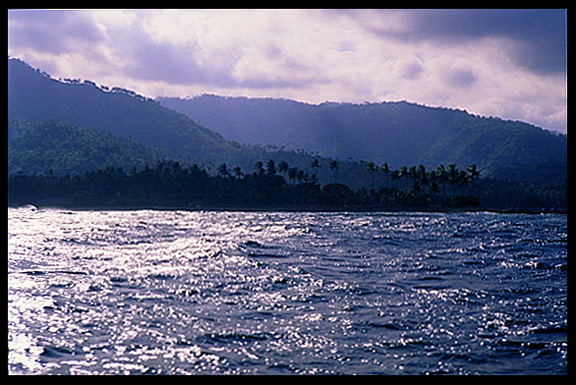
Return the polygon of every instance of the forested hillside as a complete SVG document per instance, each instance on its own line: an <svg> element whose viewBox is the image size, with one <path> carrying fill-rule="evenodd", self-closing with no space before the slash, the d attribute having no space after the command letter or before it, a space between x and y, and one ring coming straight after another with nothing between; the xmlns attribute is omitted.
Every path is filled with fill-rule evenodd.
<svg viewBox="0 0 576 385"><path fill-rule="evenodd" d="M64 122L72 126L95 129L132 139L136 142L150 147L163 149L176 158L202 163L208 163L224 154L231 158L240 157L243 150L242 146L224 140L219 134L198 125L184 115L164 107L152 100L144 98L130 91L118 88L109 89L100 87L89 81L58 81L16 59L8 59L8 120L52 120Z"/></svg>
<svg viewBox="0 0 576 385"><path fill-rule="evenodd" d="M221 135L199 124L182 114L162 106L156 101L145 98L129 90L99 86L92 82L67 79L57 80L17 59L8 58L8 121L56 121L87 130L96 130L114 135L155 150L160 150L163 155L187 164L197 164L214 173L221 163L226 163L230 168L239 167L245 170L251 170L255 162L264 159L272 159L278 162L283 160L295 166L308 170L312 161L318 157L292 151L279 151L251 145L246 145L223 139ZM364 166L358 163L341 162L341 177L355 187L365 184L364 177L355 178ZM318 172L319 179L327 183L332 173L325 169ZM17 170L11 166L22 162L12 155L8 170ZM55 167L61 162L58 160L47 161ZM54 172L66 171L53 168ZM11 152L22 156L22 152ZM38 143L39 149L43 145ZM58 152L51 152L53 156Z"/></svg>
<svg viewBox="0 0 576 385"><path fill-rule="evenodd" d="M306 140L312 153L279 148L282 143L267 147L229 141L186 116L127 90L102 87L88 81L56 80L16 59L8 59L8 176L9 204L19 205L29 203L92 206L110 205L132 207L149 204L166 207L195 205L250 208L279 207L294 209L318 208L368 210L399 209L441 209L461 207L566 211L567 204L567 139L524 123L474 117L462 111L429 108L406 103L389 103L358 105L326 103L316 106L285 100L266 99L264 103L244 98L231 101L247 103L241 115L226 113L227 98L209 97L219 108L203 107L204 117L219 116L238 130L236 134L266 132L269 138L281 132L286 140ZM339 156L321 157L320 153L331 148ZM249 121L259 115L259 121L244 127L237 122ZM377 161L369 160L370 150ZM344 156L361 160L342 160ZM368 158L358 158L363 152Z"/></svg>
<svg viewBox="0 0 576 385"><path fill-rule="evenodd" d="M154 164L168 157L162 150L148 148L131 140L100 131L74 127L55 121L13 121L9 123L8 132L9 143L8 150L8 174L21 173L29 174L48 173L53 173L57 175L76 175L106 167L121 167L127 169L135 168L139 169L147 165Z"/></svg>
<svg viewBox="0 0 576 385"><path fill-rule="evenodd" d="M388 102L357 105L332 103L313 105L282 99L268 99L204 95L193 99L159 98L160 104L178 111L219 132L225 137L239 142L283 146L289 149L301 149L324 156L342 159L350 158L388 164L393 167L417 165L422 164L427 167L434 167L442 163L453 163L464 168L468 164L476 164L488 175L511 178L519 172L528 177L526 170L535 167L550 167L550 173L544 175L539 172L538 177L543 183L567 178L561 166L567 162L567 137L555 134L527 123L475 116L460 110L428 107L405 102Z"/></svg>

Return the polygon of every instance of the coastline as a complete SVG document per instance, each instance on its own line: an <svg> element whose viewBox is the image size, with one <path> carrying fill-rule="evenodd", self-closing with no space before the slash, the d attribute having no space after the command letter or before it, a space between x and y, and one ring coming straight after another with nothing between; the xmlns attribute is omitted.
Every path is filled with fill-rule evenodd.
<svg viewBox="0 0 576 385"><path fill-rule="evenodd" d="M358 213L397 213L401 212L416 213L468 213L486 212L498 214L568 214L567 210L555 208L509 208L473 207L422 207L400 206L329 206L313 205L291 206L235 206L217 205L195 206L167 205L84 205L60 203L39 203L15 204L9 204L8 208L18 208L30 206L36 209L53 209L83 211L138 211L143 210L166 211L188 211L193 212L197 211L232 212L295 212Z"/></svg>

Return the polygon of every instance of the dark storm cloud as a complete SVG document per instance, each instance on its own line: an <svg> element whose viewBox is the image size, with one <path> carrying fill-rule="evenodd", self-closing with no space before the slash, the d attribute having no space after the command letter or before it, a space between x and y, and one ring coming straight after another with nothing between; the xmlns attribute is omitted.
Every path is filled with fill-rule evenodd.
<svg viewBox="0 0 576 385"><path fill-rule="evenodd" d="M371 31L380 36L408 42L421 41L432 41L441 44L464 44L469 41L491 37L509 38L513 43L504 54L510 55L517 64L535 72L543 74L552 73L559 73L566 70L566 54L565 50L566 26L566 15L565 10L545 10L523 9L518 10L504 9L496 10L481 9L477 10L404 10L380 11L382 16L382 23L368 26ZM404 21L404 28L400 29L388 28L385 17L387 12L400 16Z"/></svg>
<svg viewBox="0 0 576 385"><path fill-rule="evenodd" d="M106 36L95 24L92 19L81 13L70 11L20 11L14 10L9 13L8 33L9 45L24 48L30 48L36 51L57 54L80 50L88 46L105 40Z"/></svg>

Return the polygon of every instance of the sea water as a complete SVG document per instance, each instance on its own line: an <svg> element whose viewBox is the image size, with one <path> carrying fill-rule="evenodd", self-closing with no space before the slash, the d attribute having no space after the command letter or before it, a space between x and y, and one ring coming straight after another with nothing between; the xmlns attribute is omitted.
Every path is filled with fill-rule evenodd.
<svg viewBox="0 0 576 385"><path fill-rule="evenodd" d="M8 372L12 374L567 374L567 216L484 213L353 213L177 211L140 210L128 211L77 211L27 208L8 209Z"/></svg>

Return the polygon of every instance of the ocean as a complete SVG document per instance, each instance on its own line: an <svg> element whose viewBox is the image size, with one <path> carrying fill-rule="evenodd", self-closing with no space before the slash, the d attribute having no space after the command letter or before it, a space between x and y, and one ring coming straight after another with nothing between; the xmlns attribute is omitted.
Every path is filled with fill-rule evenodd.
<svg viewBox="0 0 576 385"><path fill-rule="evenodd" d="M356 213L139 210L85 211L28 208L8 208L8 374L376 374L389 375L454 374L567 374L567 215L552 214L448 213Z"/></svg>

